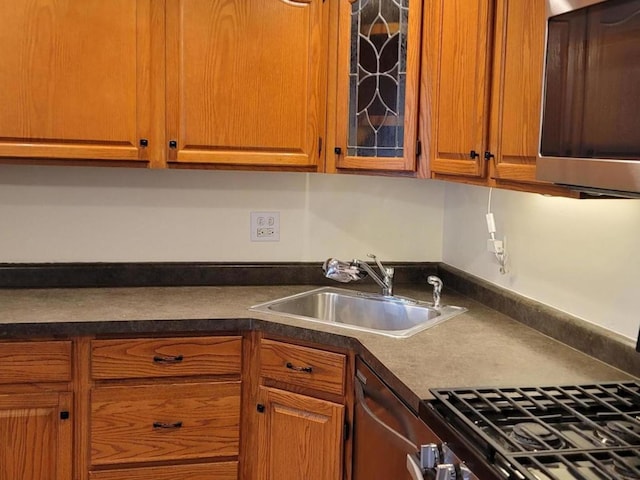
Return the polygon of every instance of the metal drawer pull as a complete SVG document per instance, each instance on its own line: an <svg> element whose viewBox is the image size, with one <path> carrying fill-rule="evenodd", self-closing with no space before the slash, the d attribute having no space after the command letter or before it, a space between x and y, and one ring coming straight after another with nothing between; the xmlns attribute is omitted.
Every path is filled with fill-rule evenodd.
<svg viewBox="0 0 640 480"><path fill-rule="evenodd" d="M179 422L172 423L154 422L153 424L153 428L156 429L178 429L182 427L183 423L183 422L179 421Z"/></svg>
<svg viewBox="0 0 640 480"><path fill-rule="evenodd" d="M154 356L153 359L154 363L167 364L173 364L182 362L184 358L183 355L178 355L176 356Z"/></svg>
<svg viewBox="0 0 640 480"><path fill-rule="evenodd" d="M313 367L309 366L305 367L301 367L295 366L291 363L287 362L285 366L288 369L300 372L311 373L313 372Z"/></svg>

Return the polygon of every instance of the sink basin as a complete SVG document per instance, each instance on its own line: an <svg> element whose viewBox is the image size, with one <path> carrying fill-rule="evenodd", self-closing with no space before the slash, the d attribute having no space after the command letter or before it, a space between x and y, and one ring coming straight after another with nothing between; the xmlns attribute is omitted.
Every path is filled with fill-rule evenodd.
<svg viewBox="0 0 640 480"><path fill-rule="evenodd" d="M417 301L400 297L385 297L380 295L330 287L325 287L253 306L250 310L286 316L316 322L398 338L405 338L444 321L467 310L461 307L449 306L442 306L436 309L430 303Z"/></svg>

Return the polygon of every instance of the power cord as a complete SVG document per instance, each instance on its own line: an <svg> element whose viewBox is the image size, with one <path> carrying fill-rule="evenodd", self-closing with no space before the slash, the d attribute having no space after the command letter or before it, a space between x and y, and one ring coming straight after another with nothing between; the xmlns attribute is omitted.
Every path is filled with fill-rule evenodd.
<svg viewBox="0 0 640 480"><path fill-rule="evenodd" d="M495 235L496 231L495 219L491 209L492 194L493 188L489 188L488 204L486 218L487 226L490 238L487 242L487 248L489 252L494 254L500 266L500 273L504 275L507 273L506 235L502 240L497 240Z"/></svg>

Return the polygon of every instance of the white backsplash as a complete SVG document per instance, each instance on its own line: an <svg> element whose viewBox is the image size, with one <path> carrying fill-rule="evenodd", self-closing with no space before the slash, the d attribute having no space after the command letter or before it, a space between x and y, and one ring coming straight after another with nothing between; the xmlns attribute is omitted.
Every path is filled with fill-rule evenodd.
<svg viewBox="0 0 640 480"><path fill-rule="evenodd" d="M384 261L440 261L634 339L638 334L640 294L640 200L574 200L497 190L492 193L498 239L506 235L509 254L509 273L501 276L496 261L486 250L487 188L421 180L368 176L254 172L139 170L120 168L0 166L0 263L41 262L230 261L265 261L320 262L330 256L347 259L375 253ZM249 240L250 211L280 211L281 242L253 242Z"/></svg>
<svg viewBox="0 0 640 480"><path fill-rule="evenodd" d="M0 166L0 262L119 262L152 261L315 261L320 262L331 256L348 259L375 253L384 261L440 261L442 252L444 185L412 179L366 176L255 172L151 170L118 168ZM280 211L280 242L256 242L250 241L250 211Z"/></svg>
<svg viewBox="0 0 640 480"><path fill-rule="evenodd" d="M539 301L634 339L638 336L640 295L640 200L575 200L493 189L492 210L496 219L497 237L507 236L508 270L506 275L500 274L497 262L487 250L486 241L488 234L485 219L489 189L455 184L446 184L443 258L444 262L525 296Z"/></svg>

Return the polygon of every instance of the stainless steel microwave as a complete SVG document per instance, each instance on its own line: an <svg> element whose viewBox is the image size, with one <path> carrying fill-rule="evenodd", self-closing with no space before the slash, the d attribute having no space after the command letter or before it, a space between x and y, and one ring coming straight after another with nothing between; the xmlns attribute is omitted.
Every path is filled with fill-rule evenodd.
<svg viewBox="0 0 640 480"><path fill-rule="evenodd" d="M624 196L640 196L640 0L547 0L547 27L544 83L537 178L541 180L569 186L583 191Z"/></svg>

